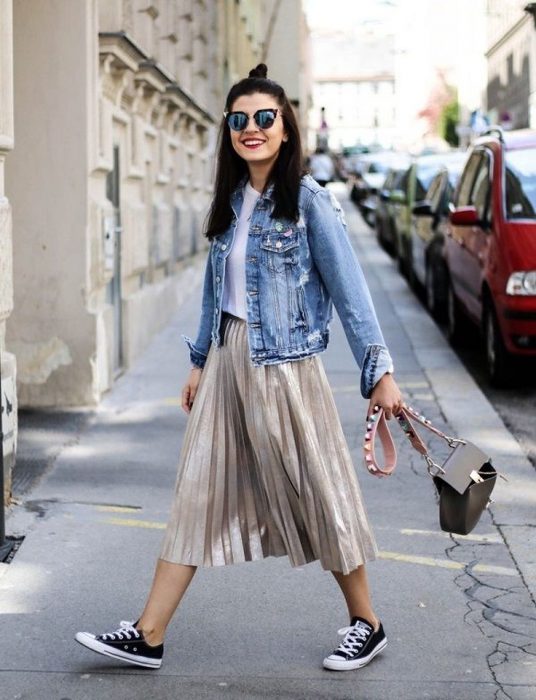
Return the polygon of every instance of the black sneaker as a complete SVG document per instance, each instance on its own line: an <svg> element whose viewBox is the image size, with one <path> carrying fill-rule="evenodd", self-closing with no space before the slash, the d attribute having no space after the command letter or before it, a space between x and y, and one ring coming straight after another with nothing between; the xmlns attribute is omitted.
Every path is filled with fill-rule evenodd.
<svg viewBox="0 0 536 700"><path fill-rule="evenodd" d="M372 625L365 619L358 617L353 617L349 627L342 628L338 632L345 635L344 639L336 650L329 656L324 659L323 664L324 668L331 670L343 671L356 669L364 666L388 644L381 622L378 630L374 632Z"/></svg>
<svg viewBox="0 0 536 700"><path fill-rule="evenodd" d="M88 648L101 654L112 657L125 662L148 668L156 669L161 667L164 648L163 644L156 646L151 646L146 643L142 633L135 628L136 623L121 621L119 629L114 632L106 633L96 636L86 632L78 632L75 636L76 641Z"/></svg>

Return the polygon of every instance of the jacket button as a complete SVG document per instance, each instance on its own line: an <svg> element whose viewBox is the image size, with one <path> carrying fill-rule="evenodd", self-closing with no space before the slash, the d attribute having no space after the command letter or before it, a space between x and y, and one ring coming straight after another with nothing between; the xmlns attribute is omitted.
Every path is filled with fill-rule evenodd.
<svg viewBox="0 0 536 700"><path fill-rule="evenodd" d="M281 248L282 246L281 240L280 242L279 240L276 244L276 248Z"/></svg>
<svg viewBox="0 0 536 700"><path fill-rule="evenodd" d="M216 282L218 282L219 284L220 280L220 276L216 276Z"/></svg>
<svg viewBox="0 0 536 700"><path fill-rule="evenodd" d="M221 246L221 250L226 250L227 246L226 244L222 244Z"/></svg>

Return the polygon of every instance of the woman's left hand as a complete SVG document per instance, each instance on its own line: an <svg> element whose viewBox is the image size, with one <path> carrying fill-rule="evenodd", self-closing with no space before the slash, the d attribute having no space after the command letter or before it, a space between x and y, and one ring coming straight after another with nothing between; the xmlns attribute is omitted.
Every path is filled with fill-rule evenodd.
<svg viewBox="0 0 536 700"><path fill-rule="evenodd" d="M375 405L377 405L384 409L385 416L387 420L391 419L392 415L396 415L403 406L403 401L401 393L396 383L391 374L385 373L373 388L368 409L367 417L371 416Z"/></svg>

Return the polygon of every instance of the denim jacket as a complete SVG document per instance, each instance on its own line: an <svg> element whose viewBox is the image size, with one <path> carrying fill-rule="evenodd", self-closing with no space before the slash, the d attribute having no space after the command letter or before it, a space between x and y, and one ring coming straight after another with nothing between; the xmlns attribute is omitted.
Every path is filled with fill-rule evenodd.
<svg viewBox="0 0 536 700"><path fill-rule="evenodd" d="M343 213L339 203L329 191L319 186L311 176L302 177L299 196L299 222L271 218L273 186L260 196L251 217L246 252L246 304L250 357L254 365L272 364L301 359L324 350L327 346L334 304L340 318L354 357L361 370L361 394L368 399L374 386L384 373L393 371L392 360L383 338L364 276L348 237ZM231 200L234 217L229 228L212 240L205 271L201 317L196 341L183 336L189 346L192 365L204 367L211 344L217 348L221 346L222 301L227 257L231 249L243 200L243 186L233 193Z"/></svg>

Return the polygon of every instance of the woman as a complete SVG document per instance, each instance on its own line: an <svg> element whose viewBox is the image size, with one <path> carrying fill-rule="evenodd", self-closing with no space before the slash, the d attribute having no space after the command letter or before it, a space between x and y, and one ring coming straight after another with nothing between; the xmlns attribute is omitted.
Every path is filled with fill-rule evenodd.
<svg viewBox="0 0 536 700"><path fill-rule="evenodd" d="M327 347L332 308L335 304L357 363L362 368L361 389L371 406L382 405L388 418L401 407L401 394L391 375L393 365L381 333L363 275L347 236L343 215L335 199L303 171L299 131L292 108L282 87L267 78L264 63L229 90L220 137L215 192L206 233L211 242L205 276L200 328L195 342L186 337L193 367L182 393L182 409L190 413L180 458L174 503L148 599L139 620L99 636L78 632L76 640L97 652L145 667L158 668L162 662L164 633L198 566L215 566L287 555L293 567L319 559L323 568L331 570L345 597L351 621L341 645L323 661L325 669L344 670L361 667L386 646L386 636L371 604L364 564L378 555L354 470L319 353Z"/></svg>

